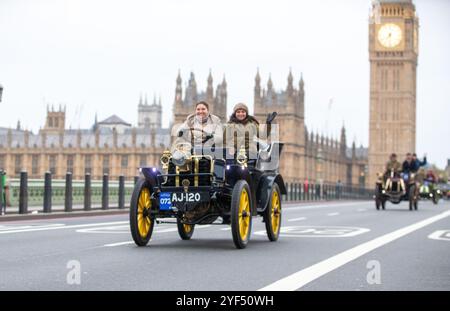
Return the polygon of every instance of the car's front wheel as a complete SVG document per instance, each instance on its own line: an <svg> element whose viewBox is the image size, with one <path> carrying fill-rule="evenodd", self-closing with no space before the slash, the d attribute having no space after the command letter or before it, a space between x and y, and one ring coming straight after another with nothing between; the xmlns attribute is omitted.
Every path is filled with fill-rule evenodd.
<svg viewBox="0 0 450 311"><path fill-rule="evenodd" d="M146 246L151 237L154 225L154 220L151 215L151 212L154 208L151 198L151 188L145 179L141 177L136 184L133 192L130 204L130 229L134 242L139 246Z"/></svg>
<svg viewBox="0 0 450 311"><path fill-rule="evenodd" d="M237 249L242 249L246 247L251 235L252 219L251 210L252 206L250 188L248 184L245 180L239 180L235 185L232 192L231 207L231 229L234 243Z"/></svg>

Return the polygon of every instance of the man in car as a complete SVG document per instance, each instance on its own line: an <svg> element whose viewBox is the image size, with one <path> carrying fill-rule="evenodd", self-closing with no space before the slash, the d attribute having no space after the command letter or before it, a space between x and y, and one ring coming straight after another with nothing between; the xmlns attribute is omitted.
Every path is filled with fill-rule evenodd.
<svg viewBox="0 0 450 311"><path fill-rule="evenodd" d="M413 172L417 172L418 171L420 167L425 166L427 163L427 159L425 154L424 159L425 160L421 161L417 158L417 154L415 153L412 154L413 168Z"/></svg>
<svg viewBox="0 0 450 311"><path fill-rule="evenodd" d="M395 174L395 172L400 172L402 166L398 160L397 159L397 155L394 153L393 152L390 156L389 160L386 165L385 177L387 177L391 172L392 170Z"/></svg>
<svg viewBox="0 0 450 311"><path fill-rule="evenodd" d="M407 153L406 156L405 160L402 165L402 172L406 174L408 174L412 172L416 172L415 166L416 166L415 162L411 153Z"/></svg>

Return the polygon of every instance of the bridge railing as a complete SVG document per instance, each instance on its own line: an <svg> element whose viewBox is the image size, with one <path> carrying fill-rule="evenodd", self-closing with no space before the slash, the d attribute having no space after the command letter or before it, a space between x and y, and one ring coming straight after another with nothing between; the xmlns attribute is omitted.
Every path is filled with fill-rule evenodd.
<svg viewBox="0 0 450 311"><path fill-rule="evenodd" d="M19 179L12 179L9 184L9 202L11 207L6 210L10 213L26 214L30 212L39 212L50 213L54 211L61 211L70 212L74 210L83 210L87 211L94 209L125 208L125 203L130 201L133 189L137 179L136 175L133 181L126 181L125 176L121 176L116 180L110 180L108 175L104 174L102 180L92 180L90 175L86 174L84 180L72 180L72 173L67 173L66 178L53 180L50 172L45 173L44 179L28 179L27 171L22 171ZM363 200L372 199L374 193L373 189L326 183L286 183L287 194L283 195L283 199L288 202L305 201L350 200ZM5 199L0 199L0 209L3 213L6 204ZM4 196L3 188L0 184L0 198ZM0 178L2 184L4 179Z"/></svg>
<svg viewBox="0 0 450 311"><path fill-rule="evenodd" d="M110 180L107 174L104 175L102 180L91 180L91 176L87 173L84 180L72 180L72 173L67 173L65 179L53 179L49 171L45 174L44 179L28 179L28 175L26 171L21 171L20 178L10 179L8 184L9 188L8 200L6 200L5 190L1 191L3 198L0 202L0 208L8 213L13 213L26 214L30 212L41 212L48 213L56 211L63 211L70 212L74 210L106 209L113 208L125 208L125 203L130 201L136 178L135 176L133 181L126 181L125 176L121 176L116 180Z"/></svg>
<svg viewBox="0 0 450 311"><path fill-rule="evenodd" d="M284 201L292 202L297 201L344 200L371 200L374 194L374 190L363 187L349 186L340 184L322 183L285 183L287 194L283 196Z"/></svg>

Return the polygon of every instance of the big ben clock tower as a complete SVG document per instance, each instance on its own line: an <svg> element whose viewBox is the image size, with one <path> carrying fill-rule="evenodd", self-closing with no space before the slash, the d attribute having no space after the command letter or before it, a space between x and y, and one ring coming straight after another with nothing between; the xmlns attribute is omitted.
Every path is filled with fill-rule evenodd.
<svg viewBox="0 0 450 311"><path fill-rule="evenodd" d="M415 7L411 0L373 0L369 28L370 88L369 158L369 171L368 186L372 186L376 179L376 173L384 171L384 167L391 153L397 153L400 161L406 153L415 151L416 135L416 73L418 54L418 19L415 13Z"/></svg>

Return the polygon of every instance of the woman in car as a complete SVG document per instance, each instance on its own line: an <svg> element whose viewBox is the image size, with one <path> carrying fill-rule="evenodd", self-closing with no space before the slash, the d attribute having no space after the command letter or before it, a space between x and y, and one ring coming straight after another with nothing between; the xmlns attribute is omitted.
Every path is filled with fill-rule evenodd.
<svg viewBox="0 0 450 311"><path fill-rule="evenodd" d="M246 154L249 160L256 160L257 156L257 145L259 134L259 122L253 116L249 115L248 108L244 103L239 103L234 106L233 111L227 124L224 135L225 144L229 152L229 155L236 155L241 148L245 148Z"/></svg>
<svg viewBox="0 0 450 311"><path fill-rule="evenodd" d="M214 146L217 147L221 147L223 138L223 130L220 118L210 113L208 103L204 101L199 101L195 107L195 113L188 116L184 123L182 125L175 129L175 133L173 133L176 137L172 146L172 154L182 145L187 146L194 146L195 148L210 149Z"/></svg>

